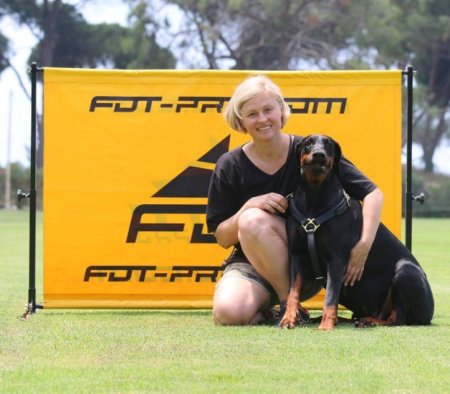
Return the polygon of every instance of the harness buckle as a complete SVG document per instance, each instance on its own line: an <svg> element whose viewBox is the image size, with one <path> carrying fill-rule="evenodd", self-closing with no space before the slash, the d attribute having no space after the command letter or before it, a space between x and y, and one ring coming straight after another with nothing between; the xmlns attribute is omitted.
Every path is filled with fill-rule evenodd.
<svg viewBox="0 0 450 394"><path fill-rule="evenodd" d="M301 224L306 233L314 233L320 226L320 224L316 224L314 218L309 218L305 219L307 220L305 224Z"/></svg>
<svg viewBox="0 0 450 394"><path fill-rule="evenodd" d="M345 191L344 189L343 194L344 192L344 197L349 208L350 208L351 204L350 201L350 197Z"/></svg>

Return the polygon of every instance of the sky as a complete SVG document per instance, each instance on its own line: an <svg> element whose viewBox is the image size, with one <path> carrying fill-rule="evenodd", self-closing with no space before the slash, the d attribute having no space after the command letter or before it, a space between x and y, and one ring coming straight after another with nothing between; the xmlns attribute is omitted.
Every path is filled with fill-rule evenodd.
<svg viewBox="0 0 450 394"><path fill-rule="evenodd" d="M30 128L31 123L30 112L30 102L20 86L14 73L10 70L6 70L0 76L0 166L4 167L7 162L20 162L25 165L29 165ZM30 81L27 75L27 62L31 48L36 44L36 39L26 27L19 27L11 18L4 18L0 23L0 31L12 41L12 49L14 54L12 62L15 67L20 73L29 93L31 89ZM87 2L80 2L80 0L70 0L66 2L83 5L80 11L89 23L119 23L123 25L127 24L128 6L119 0L95 0ZM436 151L434 159L436 171L442 173L450 174L450 141L446 139ZM412 154L414 167L421 168L421 150L419 146L414 145Z"/></svg>

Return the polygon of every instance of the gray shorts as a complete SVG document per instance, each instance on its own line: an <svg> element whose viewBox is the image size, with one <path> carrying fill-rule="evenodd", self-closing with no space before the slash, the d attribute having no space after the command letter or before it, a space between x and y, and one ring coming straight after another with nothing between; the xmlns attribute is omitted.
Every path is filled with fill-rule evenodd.
<svg viewBox="0 0 450 394"><path fill-rule="evenodd" d="M217 284L216 288L220 286L221 281L226 278L235 277L243 278L250 281L257 283L269 292L270 298L269 305L267 305L267 308L273 307L275 305L279 304L279 300L277 295L275 291L268 281L263 278L254 268L250 263L243 261L245 262L229 262L225 267L222 277Z"/></svg>

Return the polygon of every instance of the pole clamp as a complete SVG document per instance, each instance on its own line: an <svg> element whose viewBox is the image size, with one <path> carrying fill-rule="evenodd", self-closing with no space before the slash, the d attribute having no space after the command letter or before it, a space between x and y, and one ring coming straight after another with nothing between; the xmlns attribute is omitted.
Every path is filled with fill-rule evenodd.
<svg viewBox="0 0 450 394"><path fill-rule="evenodd" d="M31 193L29 192L27 193L20 189L18 189L17 192L17 197L18 201L21 201L26 198L30 198L31 197Z"/></svg>

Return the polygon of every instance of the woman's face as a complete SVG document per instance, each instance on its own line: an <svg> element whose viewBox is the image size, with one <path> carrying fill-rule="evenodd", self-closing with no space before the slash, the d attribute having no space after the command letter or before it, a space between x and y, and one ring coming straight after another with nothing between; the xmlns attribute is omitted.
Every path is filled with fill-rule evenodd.
<svg viewBox="0 0 450 394"><path fill-rule="evenodd" d="M282 113L280 105L272 93L258 95L244 103L241 110L243 125L245 129L251 136L254 140L261 139L268 139L280 133L282 121L281 122Z"/></svg>

